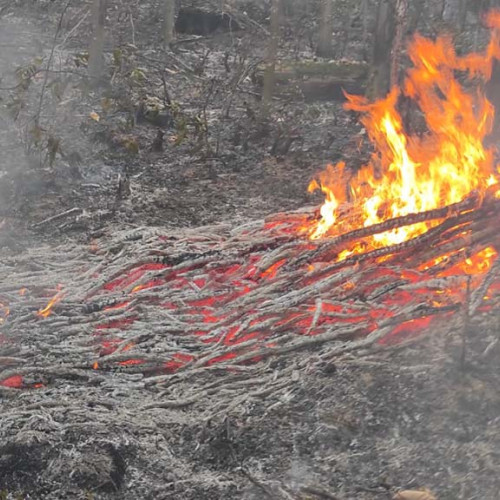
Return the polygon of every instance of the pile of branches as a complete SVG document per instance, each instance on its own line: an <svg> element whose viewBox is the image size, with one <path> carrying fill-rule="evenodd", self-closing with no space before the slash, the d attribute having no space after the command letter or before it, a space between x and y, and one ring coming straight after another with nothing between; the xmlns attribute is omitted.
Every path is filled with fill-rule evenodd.
<svg viewBox="0 0 500 500"><path fill-rule="evenodd" d="M464 262L488 248L500 248L500 239L496 225L500 200L490 193L484 198L472 195L460 203L445 208L410 215L334 237L311 241L301 228L310 228L318 214L312 209L280 214L235 228L220 225L191 230L167 232L159 228L142 228L117 232L92 241L88 247L73 243L54 248L48 246L29 249L24 255L3 259L1 266L3 284L0 291L4 317L0 337L0 387L4 392L49 387L59 378L101 379L111 374L130 375L144 387L171 387L172 382L211 372L231 376L253 373L293 352L314 349L314 356L320 364L353 352L360 353L410 341L430 331L463 331L473 322L492 321L499 307L499 259L484 273L471 276L464 271ZM427 233L400 244L356 254L338 261L340 251L360 244L374 234L424 221L436 223ZM197 396L179 401L155 401L156 405L193 403Z"/></svg>

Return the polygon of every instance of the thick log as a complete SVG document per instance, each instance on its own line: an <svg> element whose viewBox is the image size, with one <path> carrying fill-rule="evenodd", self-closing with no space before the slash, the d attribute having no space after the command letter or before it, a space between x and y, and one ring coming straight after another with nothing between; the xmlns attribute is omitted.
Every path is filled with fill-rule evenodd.
<svg viewBox="0 0 500 500"><path fill-rule="evenodd" d="M345 100L345 92L358 94L364 92L368 71L368 67L365 63L353 61L282 61L275 67L275 95L281 96L290 95L300 95L307 101L324 100ZM255 72L255 82L261 87L265 69L260 65Z"/></svg>

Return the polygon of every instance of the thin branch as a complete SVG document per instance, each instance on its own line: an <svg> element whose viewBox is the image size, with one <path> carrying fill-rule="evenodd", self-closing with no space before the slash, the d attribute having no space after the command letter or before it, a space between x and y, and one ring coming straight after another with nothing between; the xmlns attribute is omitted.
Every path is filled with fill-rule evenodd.
<svg viewBox="0 0 500 500"><path fill-rule="evenodd" d="M52 64L54 54L56 47L56 43L62 27L62 23L67 10L71 4L72 0L68 0L59 18L50 53L43 82L39 101L38 110L35 116L35 124L40 127L40 120L44 97L47 84L48 80L49 70Z"/></svg>

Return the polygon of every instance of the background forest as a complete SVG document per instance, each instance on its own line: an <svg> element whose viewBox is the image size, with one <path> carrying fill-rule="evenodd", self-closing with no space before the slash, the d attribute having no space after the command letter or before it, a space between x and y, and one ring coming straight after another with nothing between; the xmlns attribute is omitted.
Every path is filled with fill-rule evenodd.
<svg viewBox="0 0 500 500"><path fill-rule="evenodd" d="M318 202L305 192L309 179L327 163L344 159L354 170L366 161L369 149L356 115L343 110L344 91L380 97L399 79L406 64L405 41L415 30L430 36L449 31L461 52L483 47L486 37L480 14L494 4L487 1L330 0L222 1L209 2L158 0L102 0L98 1L10 0L1 3L2 77L0 92L2 114L3 174L0 190L1 213L35 223L72 208L87 211L73 229L98 228L103 219L172 225L201 224L223 219L242 219Z"/></svg>

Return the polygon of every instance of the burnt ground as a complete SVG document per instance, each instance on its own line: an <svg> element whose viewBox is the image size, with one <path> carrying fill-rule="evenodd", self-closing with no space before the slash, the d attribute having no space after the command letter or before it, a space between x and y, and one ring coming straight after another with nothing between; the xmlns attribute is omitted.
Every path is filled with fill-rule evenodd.
<svg viewBox="0 0 500 500"><path fill-rule="evenodd" d="M316 352L301 352L311 360L304 369L295 371L286 386L256 397L250 395L249 388L232 388L237 404L222 408L216 397L207 397L179 408L147 408L165 400L158 389L144 387L135 376L118 373L88 379L66 376L51 381L50 388L34 389L17 395L6 394L2 406L0 478L5 498L186 499L251 499L266 498L323 499L389 499L400 489L430 488L441 500L498 498L499 395L498 350L483 356L485 346L497 332L475 334L464 370L454 355L457 339L433 336L398 351L383 351L359 358L355 356L327 364L317 363ZM217 373L204 372L203 380L191 379L189 388L217 383ZM283 372L298 360L291 358L271 363L266 372ZM163 391L183 399L183 391L175 384Z"/></svg>
<svg viewBox="0 0 500 500"><path fill-rule="evenodd" d="M225 499L292 498L387 499L400 489L430 488L439 499L496 499L500 490L499 470L500 402L500 351L493 342L498 333L498 324L477 330L471 339L465 368L459 362L459 338L434 335L398 350L375 352L361 358L344 358L327 365L318 364L313 351L297 354L312 360L306 369L294 372L289 385L277 391L244 400L220 413L214 400L204 399L182 408L141 408L158 400L161 389L143 386L136 377L118 372L87 380L76 376L52 380L49 388L1 391L0 490L1 498L80 499ZM186 139L176 146L183 125L165 126L165 149L161 154L150 150L159 127L148 122L125 125L143 93L162 99L163 86L154 69L158 53L152 50L146 35L137 28L144 41L126 71L144 66L149 90L132 86L132 112L108 89L83 92L72 79L66 98L57 99L57 116L50 115L52 92L46 100L44 132L61 137L61 149L52 165L46 160L47 150L27 145L26 126L35 108L43 78L36 77L17 121L2 115L1 140L5 170L0 183L3 224L1 238L3 256L7 259L42 240L89 241L100 232L137 225L184 227L224 221L235 224L314 202L305 190L312 175L326 163L346 157L361 162L356 135L360 130L337 102L310 103L279 100L265 126L253 119L259 108L254 84L245 78L235 96L229 119L211 121L210 149L196 135L194 122L209 97L212 116L219 117L229 94L213 95L212 76L225 72L223 47L253 44L259 60L261 33L247 28L237 37L222 31L182 44L169 64L169 91L188 122ZM16 7L1 14L0 35L3 84L10 85L9 72L50 51L54 29L54 11L45 11L49 1L26 15L26 5L15 1ZM67 70L69 62L82 48L77 36L85 31L85 22L58 52L57 67ZM84 210L82 218L67 217L38 227L34 224L72 208ZM122 42L130 36L129 19L113 28L113 40ZM195 67L209 50L204 73L185 76L181 63ZM131 194L117 195L119 176L130 178ZM269 373L293 366L294 358L272 363ZM74 8L62 37L75 26L81 10ZM280 134L284 141L293 136L292 147L280 154ZM105 112L102 101L110 91L111 109ZM205 380L192 382L201 385L218 380L213 372ZM44 401L56 397L61 404L45 407ZM102 117L98 123L88 117L93 110ZM119 74L116 85L131 85ZM3 105L12 96L3 93ZM219 154L213 154L220 136Z"/></svg>
<svg viewBox="0 0 500 500"><path fill-rule="evenodd" d="M9 156L0 195L0 207L8 222L28 226L71 208L81 208L94 220L87 224L52 228L56 233L81 235L110 223L176 226L196 226L224 220L240 222L283 210L297 208L320 200L306 193L311 177L328 163L351 157L356 166L361 163L356 134L362 129L337 101L307 102L296 97L276 99L271 115L265 120L260 119L259 86L254 83L253 73L265 54L265 27L230 32L220 29L208 36L182 35L172 54L167 56L152 43L151 31L159 28L157 19L151 30L136 34L138 49L125 45L131 35L129 22L111 23L108 44L122 44L120 69L113 72L114 86L88 89L78 59L85 46L77 38L89 29L88 22L78 25L83 8L70 8L66 16L69 33L76 24L78 29L66 40L64 31L59 35L53 63L54 67L45 90L39 130L33 126L44 81L45 62L36 66L27 91L18 95L18 79L8 78L14 69L30 69L37 56L49 57L58 9L46 12L41 8L20 19L21 7L3 18L3 31L7 39L3 56L5 81L16 89L4 92L4 127L10 129L7 140L16 152ZM142 100L162 108L165 97L161 67L174 112L160 111L160 122L136 116ZM119 177L130 179L130 193L117 200ZM164 150L160 153L154 151L153 145L159 129L164 136ZM145 8L133 12L145 22L153 22L151 12ZM11 46L12 24L20 29L23 39ZM52 163L48 143L53 139L61 143ZM91 112L98 112L100 122L90 119ZM306 55L312 56L311 50L305 47Z"/></svg>

